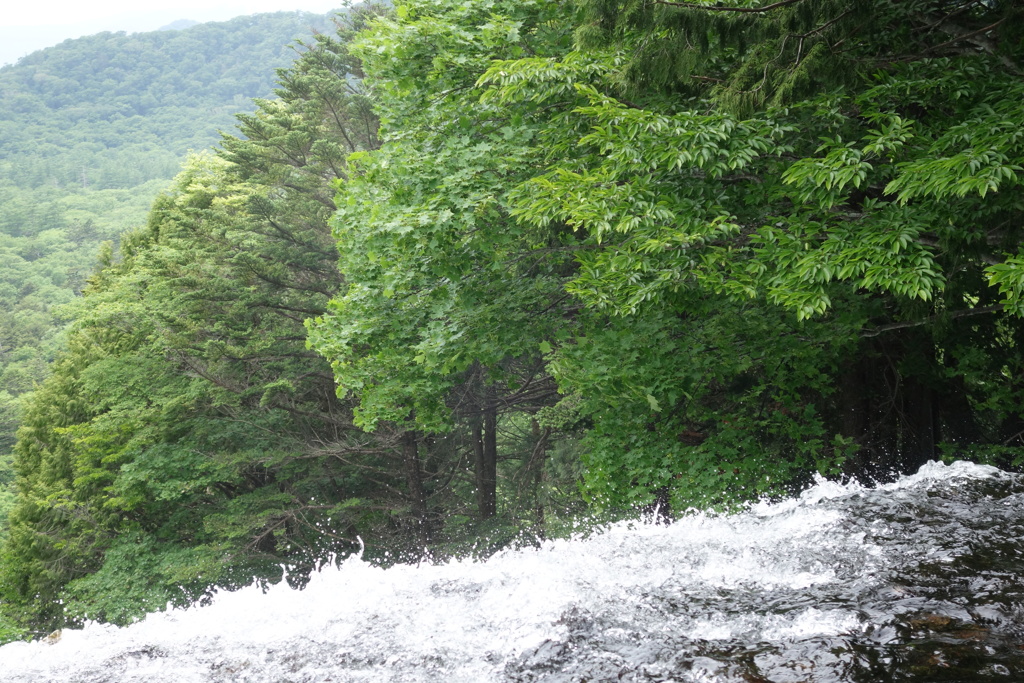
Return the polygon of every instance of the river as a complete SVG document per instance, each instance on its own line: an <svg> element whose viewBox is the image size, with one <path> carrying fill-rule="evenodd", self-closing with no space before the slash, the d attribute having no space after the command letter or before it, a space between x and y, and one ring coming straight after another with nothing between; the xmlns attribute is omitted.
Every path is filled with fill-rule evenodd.
<svg viewBox="0 0 1024 683"><path fill-rule="evenodd" d="M749 683L1024 681L1024 478L992 468L960 462L949 465L929 463L917 474L883 486L842 485L821 480L794 500L757 504L735 515L692 513L667 526L626 521L574 539L545 541L540 547L503 552L488 559L377 568L355 557L317 573L301 592L279 584L264 592L256 587L218 595L210 606L156 613L125 629L89 623L83 630L65 630L54 642L14 643L0 647L0 682L216 682L307 683L363 681L432 683L654 681Z"/></svg>

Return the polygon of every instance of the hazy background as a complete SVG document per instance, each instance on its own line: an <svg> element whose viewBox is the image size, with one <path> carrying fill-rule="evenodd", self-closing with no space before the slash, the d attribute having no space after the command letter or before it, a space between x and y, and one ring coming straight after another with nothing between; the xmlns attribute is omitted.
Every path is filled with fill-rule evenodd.
<svg viewBox="0 0 1024 683"><path fill-rule="evenodd" d="M28 0L12 0L0 14L0 65L9 64L30 53L69 39L106 31L122 31L133 32L157 30L178 20L191 20L199 22L228 20L237 16L267 12L300 10L321 13L325 13L342 5L344 0L145 0L99 0L92 2L77 0L45 0L39 3Z"/></svg>

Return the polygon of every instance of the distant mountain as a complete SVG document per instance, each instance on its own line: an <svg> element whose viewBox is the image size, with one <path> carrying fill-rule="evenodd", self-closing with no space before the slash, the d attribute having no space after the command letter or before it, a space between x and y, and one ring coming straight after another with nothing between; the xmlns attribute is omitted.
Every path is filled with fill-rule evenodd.
<svg viewBox="0 0 1024 683"><path fill-rule="evenodd" d="M294 60L293 41L330 28L329 16L292 11L235 18L231 21L200 24L186 30L137 33L103 33L71 40L32 54L0 71L0 183L22 187L84 185L103 188L126 187L157 177L169 177L185 150L206 148L218 139L218 130L234 128L234 113L251 110L250 99L272 94L276 70Z"/></svg>
<svg viewBox="0 0 1024 683"><path fill-rule="evenodd" d="M168 31L185 29L199 24L200 22L188 19L179 19L157 29L159 31Z"/></svg>

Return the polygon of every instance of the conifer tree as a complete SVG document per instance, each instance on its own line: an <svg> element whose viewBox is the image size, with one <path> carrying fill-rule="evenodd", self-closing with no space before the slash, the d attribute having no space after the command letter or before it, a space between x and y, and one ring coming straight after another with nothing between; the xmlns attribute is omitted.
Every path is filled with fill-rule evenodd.
<svg viewBox="0 0 1024 683"><path fill-rule="evenodd" d="M329 367L305 346L303 319L319 313L340 282L326 218L330 211L331 181L343 172L346 154L375 146L376 123L365 104L343 42L322 35L283 76L279 100L260 102L258 113L242 118L247 138L226 138L222 154L192 157L171 188L154 203L146 228L122 237L119 259L108 253L77 308L67 346L51 377L31 400L16 448L17 496L3 553L0 595L4 611L22 625L43 632L88 617L122 623L169 603L187 603L217 588L279 578L281 563L291 564L295 581L330 556L351 551L366 509L351 507L366 491L367 479L344 463L344 455L370 450L351 424L350 409L335 397Z"/></svg>

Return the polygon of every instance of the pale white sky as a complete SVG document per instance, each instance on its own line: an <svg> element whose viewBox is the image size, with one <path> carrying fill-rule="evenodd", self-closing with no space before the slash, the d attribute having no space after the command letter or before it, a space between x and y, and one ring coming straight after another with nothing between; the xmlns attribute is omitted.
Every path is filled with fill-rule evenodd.
<svg viewBox="0 0 1024 683"><path fill-rule="evenodd" d="M105 31L152 31L179 19L189 19L201 22L226 20L237 16L266 12L299 10L324 13L344 5L344 0L42 0L10 0L0 12L0 65L11 63L33 51L54 45L68 39Z"/></svg>

